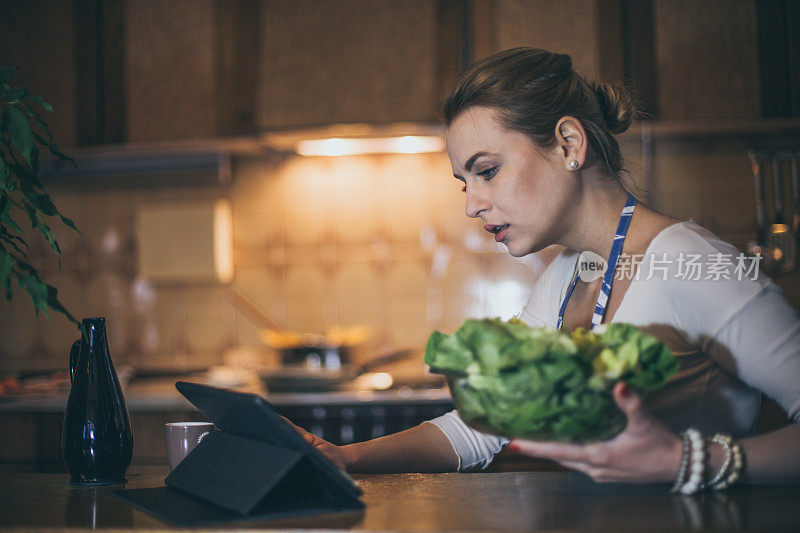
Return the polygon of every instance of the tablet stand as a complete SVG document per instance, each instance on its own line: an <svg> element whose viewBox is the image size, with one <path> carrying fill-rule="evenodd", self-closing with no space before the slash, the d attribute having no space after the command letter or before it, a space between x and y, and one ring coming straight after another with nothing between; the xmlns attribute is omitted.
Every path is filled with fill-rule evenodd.
<svg viewBox="0 0 800 533"><path fill-rule="evenodd" d="M173 525L191 527L363 509L364 505L359 499L361 492L353 480L343 473L306 441L260 396L186 382L177 382L175 387L213 422L216 429L201 441L165 480L166 486L149 488L117 490L112 493L137 507Z"/></svg>
<svg viewBox="0 0 800 533"><path fill-rule="evenodd" d="M288 506L293 510L338 507L356 509L361 508L360 502L349 495L340 493L337 485L330 482L325 473L316 470L302 452L295 450L228 434L222 431L214 431L201 441L164 481L166 485L203 500L243 515L260 514L265 511Z"/></svg>

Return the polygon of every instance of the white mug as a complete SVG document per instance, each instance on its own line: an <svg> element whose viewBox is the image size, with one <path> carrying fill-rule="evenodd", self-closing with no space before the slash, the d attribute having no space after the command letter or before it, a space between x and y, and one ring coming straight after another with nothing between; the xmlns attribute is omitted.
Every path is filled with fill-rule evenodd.
<svg viewBox="0 0 800 533"><path fill-rule="evenodd" d="M213 424L209 422L198 422L189 421L185 422L173 422L165 424L165 440L168 464L171 472L214 428Z"/></svg>

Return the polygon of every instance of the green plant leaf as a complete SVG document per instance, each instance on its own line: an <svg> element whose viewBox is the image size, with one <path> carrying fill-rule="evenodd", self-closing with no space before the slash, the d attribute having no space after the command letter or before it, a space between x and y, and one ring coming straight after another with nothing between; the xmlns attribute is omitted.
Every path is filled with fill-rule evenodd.
<svg viewBox="0 0 800 533"><path fill-rule="evenodd" d="M13 256L0 247L0 285L4 288L11 284L10 276L13 271L14 261Z"/></svg>
<svg viewBox="0 0 800 533"><path fill-rule="evenodd" d="M48 285L41 281L36 274L19 274L17 277L17 284L19 288L26 291L30 296L35 308L37 315L40 310L44 312L45 316L49 318L48 309Z"/></svg>
<svg viewBox="0 0 800 533"><path fill-rule="evenodd" d="M54 216L58 215L57 209L49 195L46 193L40 193L29 187L23 187L22 191L26 199L39 211L48 216Z"/></svg>
<svg viewBox="0 0 800 533"><path fill-rule="evenodd" d="M20 184L20 188L31 187L36 187L43 190L44 188L42 183L37 175L30 172L21 165L13 163L8 166L16 175L18 177Z"/></svg>
<svg viewBox="0 0 800 533"><path fill-rule="evenodd" d="M47 284L47 303L50 308L65 315L69 320L77 325L83 332L81 322L70 313L60 302L57 297L57 290L53 287Z"/></svg>
<svg viewBox="0 0 800 533"><path fill-rule="evenodd" d="M17 69L17 67L13 65L9 65L1 68L0 71L0 85L6 83Z"/></svg>
<svg viewBox="0 0 800 533"><path fill-rule="evenodd" d="M60 248L53 234L48 225L43 222L35 207L28 202L24 201L24 207L29 217L31 228L35 228L38 229L48 242L50 244L50 248L57 254L61 254Z"/></svg>
<svg viewBox="0 0 800 533"><path fill-rule="evenodd" d="M30 162L32 171L35 176L39 173L39 151L35 144L31 147L31 155Z"/></svg>
<svg viewBox="0 0 800 533"><path fill-rule="evenodd" d="M33 137L31 128L26 115L16 107L10 106L7 109L9 119L8 130L11 135L13 144L24 158L30 163L31 153L33 145Z"/></svg>
<svg viewBox="0 0 800 533"><path fill-rule="evenodd" d="M73 221L60 213L39 178L39 159L41 147L46 146L51 153L60 160L69 161L77 169L74 160L62 152L53 141L53 137L40 111L53 112L53 107L41 98L28 94L24 88L11 87L6 83L17 68L12 66L0 69L0 80L2 87L0 106L0 283L9 302L13 296L12 284L16 280L16 285L30 296L37 314L41 310L47 316L49 308L61 313L80 328L80 322L58 301L57 290L40 279L37 270L28 263L27 242L19 235L24 233L20 225L10 216L14 207L27 214L31 228L39 231L56 254L62 254L51 228L44 222L43 216L58 216L62 223L80 233ZM62 265L58 256L59 271Z"/></svg>
<svg viewBox="0 0 800 533"><path fill-rule="evenodd" d="M23 230L10 215L11 201L5 194L0 199L0 222L1 222L7 225L17 232L22 234ZM21 238L17 237L19 240L23 240Z"/></svg>
<svg viewBox="0 0 800 533"><path fill-rule="evenodd" d="M63 154L55 144L50 143L48 146L50 152L59 159L64 161L68 161L72 163L73 167L77 170L78 168L73 159L67 155Z"/></svg>
<svg viewBox="0 0 800 533"><path fill-rule="evenodd" d="M47 135L50 140L53 140L53 137L48 128L47 122L43 119L39 113L32 107L24 103L25 108L28 112L30 116L33 116L36 123L43 132ZM45 140L34 132L34 137L40 144L45 145L49 144Z"/></svg>
<svg viewBox="0 0 800 533"><path fill-rule="evenodd" d="M26 242L19 236L8 233L4 226L0 226L0 239L6 242L16 250L19 254L27 259L27 252L28 246ZM22 250L16 242L20 242L27 250Z"/></svg>
<svg viewBox="0 0 800 533"><path fill-rule="evenodd" d="M8 89L5 94L6 98L13 101L18 100L22 98L27 95L27 91L25 89L18 87L13 87Z"/></svg>
<svg viewBox="0 0 800 533"><path fill-rule="evenodd" d="M37 103L45 110L49 112L55 112L52 106L41 98L36 96L26 95L24 98L27 100L32 101Z"/></svg>
<svg viewBox="0 0 800 533"><path fill-rule="evenodd" d="M0 190L4 191L8 191L13 190L13 184L11 180L11 172L5 162L5 158L0 156Z"/></svg>
<svg viewBox="0 0 800 533"><path fill-rule="evenodd" d="M17 258L16 263L17 270L23 271L31 274L38 275L37 270L24 260Z"/></svg>
<svg viewBox="0 0 800 533"><path fill-rule="evenodd" d="M67 218L60 214L59 213L59 217L65 225L75 230L77 233L82 234L75 224L71 219Z"/></svg>

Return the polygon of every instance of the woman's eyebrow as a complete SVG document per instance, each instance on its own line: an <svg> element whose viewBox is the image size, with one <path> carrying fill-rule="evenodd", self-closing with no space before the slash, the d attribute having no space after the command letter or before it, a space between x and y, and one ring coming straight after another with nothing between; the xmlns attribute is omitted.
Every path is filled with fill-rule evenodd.
<svg viewBox="0 0 800 533"><path fill-rule="evenodd" d="M499 154L493 153L485 152L481 151L483 152L478 152L474 154L469 158L465 164L466 171L471 171L472 166L479 157L486 156L496 156Z"/></svg>

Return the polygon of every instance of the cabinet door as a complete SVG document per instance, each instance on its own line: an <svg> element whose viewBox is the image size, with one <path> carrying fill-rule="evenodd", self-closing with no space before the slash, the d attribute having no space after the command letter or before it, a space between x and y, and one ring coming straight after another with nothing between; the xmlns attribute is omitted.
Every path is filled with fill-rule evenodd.
<svg viewBox="0 0 800 533"><path fill-rule="evenodd" d="M435 119L439 89L437 85L437 32L438 2L426 0L339 0L334 2L322 0L264 0L261 11L261 53L256 106L256 124L264 129L347 122L427 121Z"/></svg>
<svg viewBox="0 0 800 533"><path fill-rule="evenodd" d="M702 2L688 2L684 0L656 0L654 6L658 93L658 119L730 118L760 118L760 86L758 66L758 35L756 7L754 2L723 0L709 0Z"/></svg>
<svg viewBox="0 0 800 533"><path fill-rule="evenodd" d="M216 6L214 0L138 0L125 3L125 58L127 141L139 141L213 137L218 132L217 71L216 65L218 41Z"/></svg>
<svg viewBox="0 0 800 533"><path fill-rule="evenodd" d="M0 6L0 66L16 65L19 69L8 82L12 86L24 87L33 95L40 96L54 107L55 113L44 113L44 117L58 144L65 148L73 144L76 140L75 115L76 98L75 75L75 11L72 3L61 0L47 0L34 3L27 2L3 2Z"/></svg>
<svg viewBox="0 0 800 533"><path fill-rule="evenodd" d="M534 2L523 0L499 0L491 2L480 0L474 3L472 20L475 55L479 58L493 52L520 46L528 46L568 54L572 57L574 67L592 80L621 81L623 73L622 40L621 35L622 7L619 3L602 0L541 0ZM486 46L487 34L491 35L491 45Z"/></svg>

